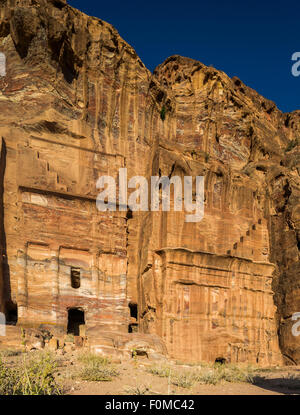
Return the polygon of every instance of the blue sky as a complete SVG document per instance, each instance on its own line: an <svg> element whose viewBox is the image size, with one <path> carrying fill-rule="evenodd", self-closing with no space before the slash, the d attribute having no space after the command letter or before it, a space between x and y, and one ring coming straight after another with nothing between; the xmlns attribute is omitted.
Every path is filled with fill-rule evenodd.
<svg viewBox="0 0 300 415"><path fill-rule="evenodd" d="M118 30L120 34L135 50L147 67L151 71L168 57L174 54L191 57L207 65L212 65L216 68L222 70L230 76L237 76L245 83L276 104L284 112L300 109L300 77L294 77L291 72L292 62L291 57L294 52L300 51L300 1L291 0L287 1L208 0L202 1L153 0L149 2L116 0L111 2L100 2L93 0L67 0L70 5L110 23Z"/></svg>

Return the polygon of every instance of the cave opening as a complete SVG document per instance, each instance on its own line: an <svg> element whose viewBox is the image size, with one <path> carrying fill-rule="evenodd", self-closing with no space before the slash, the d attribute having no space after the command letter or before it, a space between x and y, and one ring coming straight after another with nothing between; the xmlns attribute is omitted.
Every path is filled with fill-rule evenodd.
<svg viewBox="0 0 300 415"><path fill-rule="evenodd" d="M16 325L18 321L18 309L17 304L11 301L6 304L6 324L9 325Z"/></svg>
<svg viewBox="0 0 300 415"><path fill-rule="evenodd" d="M148 355L147 351L143 350L135 349L132 351L132 358L140 357L143 358L149 358Z"/></svg>
<svg viewBox="0 0 300 415"><path fill-rule="evenodd" d="M219 364L223 365L226 364L226 359L223 357L219 357L215 359L215 364Z"/></svg>
<svg viewBox="0 0 300 415"><path fill-rule="evenodd" d="M85 316L84 311L78 308L72 308L68 310L68 319L67 334L72 334L75 336L79 336L80 334L80 326L85 325Z"/></svg>

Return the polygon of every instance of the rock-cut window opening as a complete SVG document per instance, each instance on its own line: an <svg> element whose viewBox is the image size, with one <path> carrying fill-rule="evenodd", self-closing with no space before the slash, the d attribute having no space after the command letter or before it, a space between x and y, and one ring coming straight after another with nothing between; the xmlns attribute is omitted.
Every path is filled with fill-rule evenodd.
<svg viewBox="0 0 300 415"><path fill-rule="evenodd" d="M81 284L81 277L80 268L71 267L70 273L71 275L71 284L72 288L76 289L80 288Z"/></svg>
<svg viewBox="0 0 300 415"><path fill-rule="evenodd" d="M138 305L135 303L129 303L130 315L131 322L128 327L128 332L130 333L137 332L138 330L138 322L137 324L138 316Z"/></svg>

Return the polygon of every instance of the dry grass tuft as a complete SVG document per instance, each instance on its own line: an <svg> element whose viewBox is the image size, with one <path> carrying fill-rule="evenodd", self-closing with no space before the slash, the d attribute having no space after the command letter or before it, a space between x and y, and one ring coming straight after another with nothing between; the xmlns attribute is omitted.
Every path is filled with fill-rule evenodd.
<svg viewBox="0 0 300 415"><path fill-rule="evenodd" d="M118 370L111 363L109 359L89 353L79 356L78 360L84 365L75 376L76 377L86 381L93 381L97 382L108 381L112 381L115 376L116 378L119 374Z"/></svg>

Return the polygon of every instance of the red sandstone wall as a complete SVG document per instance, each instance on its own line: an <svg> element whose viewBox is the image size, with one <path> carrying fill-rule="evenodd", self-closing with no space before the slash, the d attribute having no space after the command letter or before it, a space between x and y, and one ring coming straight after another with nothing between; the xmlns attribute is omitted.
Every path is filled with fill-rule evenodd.
<svg viewBox="0 0 300 415"><path fill-rule="evenodd" d="M239 80L193 60L176 56L169 58L151 75L134 51L109 24L87 16L64 4L59 7L52 2L24 0L8 0L1 3L0 50L7 55L7 76L0 80L0 133L6 145L3 204L5 252L8 264L3 269L6 283L4 303L18 304L19 324L55 326L59 332L66 330L68 308L77 306L85 309L87 329L94 338L104 329L126 332L131 321L127 303L138 303L139 331L161 335L172 356L184 360L213 359L219 354L233 361L250 361L264 364L281 363L276 334L279 326L281 349L288 359L299 362L299 346L290 335L291 313L299 311L298 281L299 271L299 190L298 147L286 152L289 142L299 137L299 114L282 114L273 103L262 97ZM96 181L101 174L116 175L119 167L128 167L128 176L142 175L149 179L151 175L205 175L205 218L198 224L186 224L184 213L142 212L99 213L96 209ZM82 269L82 286L77 290L70 286L70 269L73 265ZM165 106L166 118L162 120L160 114Z"/></svg>

